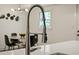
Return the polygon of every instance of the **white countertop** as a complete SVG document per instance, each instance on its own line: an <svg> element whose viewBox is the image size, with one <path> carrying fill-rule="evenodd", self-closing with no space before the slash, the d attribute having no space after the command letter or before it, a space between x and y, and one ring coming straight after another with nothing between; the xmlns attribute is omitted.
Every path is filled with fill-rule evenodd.
<svg viewBox="0 0 79 59"><path fill-rule="evenodd" d="M43 45L38 47L42 47L34 51L34 52L31 52L31 55L49 55L49 54L53 54L53 53L60 52L60 53L68 54L68 55L79 55L79 41L65 41L65 42L61 42L61 43L49 44L45 46L45 50L44 50L44 46ZM22 49L12 50L12 51L5 51L5 52L0 52L0 55L25 55L25 48ZM45 51L45 52L44 52Z"/></svg>

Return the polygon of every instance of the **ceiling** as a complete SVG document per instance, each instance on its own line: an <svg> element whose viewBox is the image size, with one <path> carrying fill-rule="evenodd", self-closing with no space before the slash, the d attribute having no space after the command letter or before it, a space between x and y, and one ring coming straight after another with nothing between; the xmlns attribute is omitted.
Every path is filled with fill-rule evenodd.
<svg viewBox="0 0 79 59"><path fill-rule="evenodd" d="M25 8L29 8L34 4L0 4L0 8L19 8L17 7ZM52 5L50 4L42 4L43 7Z"/></svg>

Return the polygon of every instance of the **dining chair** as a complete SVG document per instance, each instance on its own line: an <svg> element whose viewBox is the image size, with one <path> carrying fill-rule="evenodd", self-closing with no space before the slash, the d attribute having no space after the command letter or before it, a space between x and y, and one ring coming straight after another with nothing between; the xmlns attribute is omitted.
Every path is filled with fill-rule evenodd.
<svg viewBox="0 0 79 59"><path fill-rule="evenodd" d="M11 43L9 40L8 35L4 35L5 39L5 45L8 46L8 49L9 51L11 46L14 50L14 46L16 46L16 44L15 43Z"/></svg>

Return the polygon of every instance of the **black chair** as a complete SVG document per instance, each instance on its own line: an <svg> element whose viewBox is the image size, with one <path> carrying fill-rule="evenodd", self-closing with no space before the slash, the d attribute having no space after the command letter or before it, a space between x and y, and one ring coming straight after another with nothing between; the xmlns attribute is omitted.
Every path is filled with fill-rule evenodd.
<svg viewBox="0 0 79 59"><path fill-rule="evenodd" d="M33 34L35 35L30 35L30 44L31 48L33 46L35 46L35 45L38 41L38 34Z"/></svg>
<svg viewBox="0 0 79 59"><path fill-rule="evenodd" d="M35 45L38 41L38 34L34 34L35 41L34 39L35 43Z"/></svg>
<svg viewBox="0 0 79 59"><path fill-rule="evenodd" d="M13 50L15 45L16 47L16 44L15 43L11 43L10 44L9 39L7 35L4 35L5 39L5 41L6 47L7 45L9 50L11 46L12 47L13 47Z"/></svg>
<svg viewBox="0 0 79 59"><path fill-rule="evenodd" d="M17 36L17 33L11 33L11 36Z"/></svg>
<svg viewBox="0 0 79 59"><path fill-rule="evenodd" d="M24 43L19 40L20 39L15 38L11 38L11 42L17 44L18 44L18 48L19 48L19 44L22 43ZM17 37L17 33L11 33L11 37Z"/></svg>

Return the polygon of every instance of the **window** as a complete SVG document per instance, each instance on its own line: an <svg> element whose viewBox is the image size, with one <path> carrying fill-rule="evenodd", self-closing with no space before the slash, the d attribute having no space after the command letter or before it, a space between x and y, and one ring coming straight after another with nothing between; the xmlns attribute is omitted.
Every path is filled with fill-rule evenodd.
<svg viewBox="0 0 79 59"><path fill-rule="evenodd" d="M46 26L46 28L49 29L51 28L51 12L44 12L46 21L45 20ZM43 28L43 22L42 13L40 13L40 18L39 27L42 28Z"/></svg>

